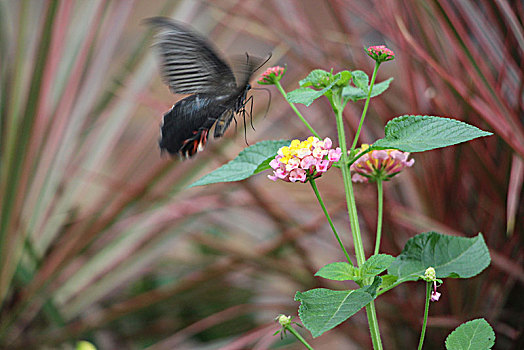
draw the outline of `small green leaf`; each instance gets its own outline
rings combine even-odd
[[[394,284],[395,284],[398,279],[398,277],[397,276],[386,274],[388,275],[385,275],[381,276],[382,280],[382,282],[379,288],[380,289],[385,289],[390,287]]]
[[[367,285],[362,288],[362,290],[367,292],[371,294],[373,298],[376,298],[377,293],[378,289],[382,283],[382,278],[378,276],[375,276],[371,285]]]
[[[492,348],[495,343],[495,334],[492,328],[486,320],[481,318],[482,319],[476,319],[465,323],[456,328],[446,339],[445,344],[447,350],[487,350]]]
[[[346,262],[336,262],[334,263],[328,264],[321,268],[315,275],[321,277],[332,280],[340,281],[351,280],[355,280],[359,278],[358,269],[351,265]]]
[[[336,83],[336,85],[341,87],[344,86],[348,85],[349,82],[352,78],[352,74],[351,72],[346,70],[347,71],[342,71],[338,73],[334,76],[334,80]]]
[[[299,88],[288,93],[287,96],[288,101],[294,103],[300,103],[308,106],[315,100],[320,97],[324,95],[325,92],[331,88],[332,84],[324,89],[318,91],[310,88],[304,87]]]
[[[418,279],[420,275],[424,275],[425,271],[428,267],[434,267],[436,271],[436,278],[470,278],[480,273],[489,265],[491,260],[488,249],[481,234],[471,238],[451,236],[441,234],[434,232],[425,232],[417,235],[409,240],[406,244],[402,252],[389,267],[388,273],[397,276],[402,282],[407,281],[413,281]]]
[[[274,157],[279,149],[284,146],[289,145],[289,140],[278,140],[276,141],[263,141],[248,147],[241,151],[237,157],[219,168],[201,178],[189,186],[190,187],[205,185],[215,183],[224,182],[239,181],[247,178],[255,174],[263,162],[264,163],[269,158]]]
[[[365,91],[357,87],[349,85],[344,88],[342,94],[343,97],[346,101],[349,100],[355,101],[365,99],[367,99],[368,89]],[[379,83],[375,83],[370,97],[375,97],[381,94],[388,89],[391,82],[394,78],[390,78],[386,80]]]
[[[365,72],[358,70],[352,72],[352,80],[354,85],[361,90],[367,95],[367,94],[369,90],[369,78],[368,76]]]
[[[299,85],[302,87],[312,86],[316,88],[322,88],[328,85],[332,81],[333,75],[332,73],[319,69],[317,69],[310,72],[307,77],[299,81]]]
[[[473,126],[454,119],[433,116],[405,115],[393,119],[386,124],[385,131],[385,138],[377,140],[373,145],[373,148],[392,148],[401,150],[407,152],[420,152],[448,146],[471,140],[480,137],[492,135],[492,133],[481,130]]]
[[[385,254],[379,254],[371,256],[362,266],[361,271],[362,279],[373,277],[381,273],[387,269],[395,259],[393,256]]]
[[[335,327],[349,318],[374,299],[374,295],[380,282],[378,278],[372,286],[367,286],[356,290],[338,291],[323,288],[315,289],[304,292],[297,292],[294,299],[301,302],[299,309],[299,317],[306,328],[312,333],[313,337],[317,337],[329,330]]]
[[[315,100],[322,96],[326,95],[329,96],[334,85],[341,86],[346,85],[351,78],[351,73],[348,71],[342,71],[333,76],[331,73],[321,70],[314,70],[304,79],[299,82],[301,87],[288,93],[287,96],[288,101],[292,103],[300,103],[308,106]],[[313,87],[322,90],[316,90],[307,87],[312,85]]]

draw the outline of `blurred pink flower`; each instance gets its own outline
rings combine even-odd
[[[269,68],[263,73],[262,74],[257,81],[259,84],[266,85],[272,85],[279,81],[283,76],[288,68],[278,66],[274,66]]]
[[[353,173],[352,180],[354,182],[361,182],[365,183],[371,181],[375,181],[379,179],[384,181],[388,181],[406,167],[411,167],[414,163],[414,159],[408,160],[409,153],[393,149],[387,149],[385,150],[373,150],[365,154],[358,159],[351,165],[350,169]],[[364,143],[358,152],[364,151],[370,147]]]
[[[377,62],[380,63],[391,60],[395,59],[395,55],[393,51],[389,49],[384,45],[379,45],[377,46],[372,46],[368,47],[367,52],[367,54]]]
[[[434,302],[438,301],[441,295],[441,293],[437,292],[437,283],[438,282],[434,281],[434,287],[431,293],[430,301]]]

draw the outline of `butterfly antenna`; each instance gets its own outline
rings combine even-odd
[[[265,119],[268,113],[271,102],[271,91],[269,89],[265,88],[251,88],[254,90],[263,90],[267,92],[269,97],[268,102],[264,116],[264,120]]]
[[[272,56],[272,52],[271,51],[268,55],[268,58],[264,61],[255,69],[253,70],[256,71],[262,67],[264,65],[270,60]]]

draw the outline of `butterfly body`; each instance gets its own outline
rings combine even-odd
[[[160,149],[174,155],[178,154],[187,158],[192,156],[203,149],[207,142],[210,129],[215,125],[213,136],[217,138],[222,136],[237,113],[245,113],[245,108],[248,92],[251,88],[249,81],[254,71],[261,65],[262,59],[248,56],[236,60],[237,75],[235,76],[230,66],[221,59],[206,39],[182,25],[167,18],[155,17],[147,21],[159,31],[156,46],[160,54],[162,77],[172,92],[191,95],[179,101],[164,115],[161,127],[161,138],[159,142]]]
[[[240,112],[244,107],[246,96],[251,86],[247,85],[244,93],[240,95],[223,95],[219,96],[207,94],[195,94],[185,98],[176,103],[168,112],[164,114],[161,127],[161,137],[159,141],[160,150],[164,150],[172,154],[179,154],[187,158],[204,149],[207,142],[209,131],[215,124],[214,138],[221,137],[233,119],[235,114]]]

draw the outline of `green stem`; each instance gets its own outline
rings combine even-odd
[[[350,150],[352,151],[355,149],[364,120],[366,115],[370,100],[372,91],[380,63],[376,62],[374,70],[372,76],[370,84],[367,98],[365,104],[357,131],[354,138],[352,146]]]
[[[348,155],[344,127],[341,103],[335,97],[331,101],[336,117],[339,142],[340,147],[342,152],[341,157],[341,166],[342,174],[346,197],[351,228],[357,261],[359,267],[363,265],[365,261],[365,255],[359,226],[355,198],[352,185],[350,172],[348,164]],[[373,346],[375,350],[382,350],[382,346],[378,322],[373,300],[366,306],[366,310]],[[335,92],[333,95],[336,96]]]
[[[314,350],[314,348],[310,345],[307,342],[293,327],[289,326],[285,326],[284,328],[294,335],[298,340],[304,344],[306,348],[310,350]]]
[[[380,334],[378,326],[378,320],[376,315],[376,311],[374,301],[371,301],[366,307],[366,311],[372,340],[373,348],[375,350],[381,350],[383,349],[381,341]]]
[[[426,285],[426,300],[425,307],[423,324],[419,343],[418,350],[422,350],[423,340],[424,342],[425,333],[427,325],[427,321],[429,310],[430,295],[431,291],[431,286],[432,282],[427,282]]]
[[[337,101],[332,100],[332,105],[336,115],[337,128],[338,132],[339,145],[341,149],[341,158],[340,162],[347,203],[349,217],[352,234],[358,266],[361,266],[365,261],[365,256],[360,231],[357,214],[356,206],[349,168],[347,165],[348,161],[347,145],[346,145],[342,111]]]
[[[383,216],[383,184],[381,179],[378,179],[376,183],[377,183],[378,201],[378,209],[377,226],[376,239],[374,255],[379,254],[380,245],[381,239],[382,224]]]
[[[298,110],[294,104],[288,100],[287,95],[287,94],[281,85],[280,82],[277,81],[275,84],[278,89],[290,106],[297,115],[308,129],[310,130],[313,135],[320,139],[322,138],[319,135],[307,121]]]
[[[324,213],[335,236],[341,248],[342,249],[347,260],[351,265],[353,265],[350,259],[350,257],[341,240],[332,221],[318,190],[314,179],[312,177],[309,182],[310,182],[311,186]]]

